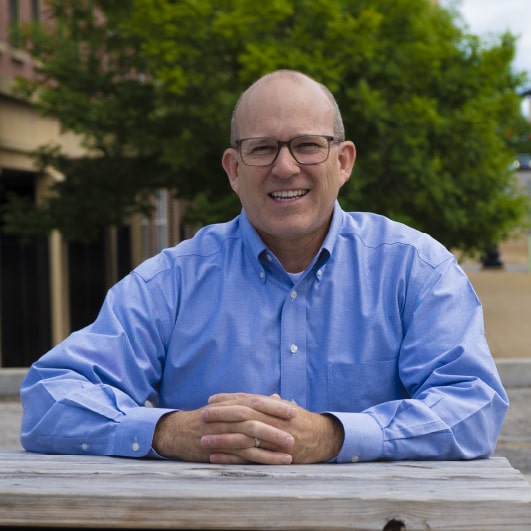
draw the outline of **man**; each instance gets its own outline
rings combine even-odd
[[[379,215],[343,212],[336,199],[341,186],[349,179],[355,160],[355,145],[345,139],[341,117],[331,92],[311,78],[294,71],[278,71],[262,77],[241,96],[232,118],[232,147],[223,152],[222,165],[243,206],[240,216],[227,223],[206,227],[193,238],[146,261],[110,290],[95,323],[73,334],[32,365],[20,389],[23,408],[21,443],[29,451],[164,457],[219,463],[289,464],[331,461],[350,462],[384,459],[471,459],[491,455],[509,403],[484,337],[482,308],[467,278],[451,253],[430,237]]]

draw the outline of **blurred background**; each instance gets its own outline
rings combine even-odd
[[[220,167],[220,156],[229,141],[229,123],[233,106],[242,90],[263,73],[282,67],[302,70],[332,88],[342,110],[348,137],[356,143],[359,157],[352,178],[339,197],[344,209],[376,211],[430,233],[449,248],[463,265],[484,305],[487,337],[496,358],[527,358],[531,353],[527,336],[531,302],[530,202],[531,190],[531,33],[528,0],[504,0],[399,0],[276,0],[258,10],[252,0],[130,0],[0,0],[0,368],[24,368],[71,332],[94,320],[107,289],[147,257],[192,235],[201,225],[231,219],[241,208]]]

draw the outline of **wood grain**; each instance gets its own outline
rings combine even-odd
[[[404,523],[407,530],[516,530],[531,529],[531,485],[502,456],[485,460],[453,462],[419,461],[277,466],[247,465],[225,465],[86,456],[52,456],[13,451],[0,453],[0,526],[152,529],[257,530],[381,530],[393,519]]]

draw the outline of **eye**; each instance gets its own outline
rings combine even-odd
[[[323,145],[322,139],[315,137],[301,137],[294,142],[292,148],[299,153],[314,153],[321,150],[326,148],[326,145]]]
[[[268,156],[277,151],[277,144],[274,140],[268,139],[249,139],[242,145],[242,150],[245,156],[250,157],[255,157]]]
[[[273,145],[269,143],[265,143],[263,144],[259,144],[252,147],[252,149],[251,153],[255,154],[264,153],[269,153],[272,151],[276,151],[276,147]]]

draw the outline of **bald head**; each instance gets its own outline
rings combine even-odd
[[[240,120],[242,112],[242,108],[252,109],[253,107],[263,94],[273,94],[281,89],[286,91],[286,87],[292,84],[295,90],[299,90],[307,92],[311,96],[312,92],[317,101],[323,98],[327,101],[327,104],[332,115],[333,125],[333,135],[344,140],[345,133],[341,114],[335,98],[326,86],[316,81],[312,78],[300,72],[291,70],[277,70],[260,78],[247,89],[240,97],[233,111],[231,125],[231,145],[234,145],[240,137]]]

